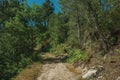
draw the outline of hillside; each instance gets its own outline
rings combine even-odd
[[[120,36],[120,0],[42,0],[37,0],[38,2],[31,0],[0,0],[0,80],[58,80],[79,80],[83,79],[94,80],[119,80],[120,76]],[[56,12],[57,7],[59,7],[59,11]],[[52,1],[57,1],[57,3]],[[37,2],[35,3],[32,2]]]
[[[44,53],[44,56],[43,56],[45,60],[42,61],[44,61],[43,64],[33,64],[32,67],[28,67],[19,74],[15,79],[16,80],[47,80],[83,80],[84,78],[84,77],[88,80],[120,80],[120,53],[119,48],[120,50],[120,45],[116,45],[103,57],[102,57],[99,55],[95,55],[88,61],[90,62],[82,61],[80,60],[72,64],[62,62],[61,56],[59,57],[55,57],[55,55],[48,53]],[[92,73],[92,71],[95,71],[96,69],[96,72]],[[31,71],[32,69],[32,73]],[[91,74],[90,72],[91,70]],[[35,70],[36,69],[38,70]]]

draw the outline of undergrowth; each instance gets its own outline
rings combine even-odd
[[[67,53],[67,52],[69,48],[66,44],[61,44],[59,45],[58,45],[50,49],[50,52],[56,55],[61,55],[62,54]]]
[[[68,57],[67,62],[69,63],[73,63],[79,60],[85,61],[88,57],[87,53],[86,53],[83,51],[79,49],[73,49],[68,52]]]
[[[18,74],[16,77],[11,79],[12,80],[36,80],[40,71],[42,66],[38,63],[35,63],[29,66]]]

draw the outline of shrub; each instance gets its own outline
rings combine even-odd
[[[62,54],[67,53],[67,52],[69,48],[66,44],[60,44],[55,47],[51,48],[50,52],[56,55],[58,55]]]
[[[80,50],[81,49],[71,49],[68,53],[68,57],[67,62],[72,63],[73,63],[79,60],[85,61],[86,60],[88,56],[85,52]]]
[[[25,35],[24,33],[28,31],[27,28],[25,32],[22,32],[18,30],[19,31],[15,31],[11,28],[10,28],[8,29],[3,30],[1,34],[0,35],[0,76],[1,80],[10,80],[10,78],[14,76],[22,70],[23,68],[32,63],[33,59],[35,59],[37,56],[37,54],[34,54],[32,48],[35,46],[31,44],[34,44],[34,40],[33,42],[32,40],[27,33]]]
[[[108,41],[110,45],[114,45],[117,41],[117,37],[113,36],[110,36],[109,40]]]

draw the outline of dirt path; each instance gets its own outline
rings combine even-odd
[[[79,76],[81,71],[77,69],[73,68],[75,67],[70,64],[63,63],[67,56],[65,55],[56,56],[52,54],[46,53],[47,54],[43,54],[42,56],[44,60],[43,59],[44,62],[42,63],[44,63],[42,67],[42,70],[41,70],[37,79],[38,80],[78,80]]]
[[[45,54],[44,57],[45,64],[43,64],[42,69],[42,70],[39,75],[37,79],[38,80],[82,80],[82,78],[89,80],[120,80],[120,54],[114,51],[114,53],[113,51],[111,55],[109,51],[109,54],[105,56],[107,57],[105,58],[100,58],[99,56],[93,57],[89,63],[90,64],[86,64],[85,67],[82,68],[82,64],[81,61],[79,65],[79,61],[77,64],[78,66],[76,69],[73,65],[69,64],[63,63],[60,63],[66,59],[66,55],[59,56],[57,57],[53,55],[49,54]],[[78,68],[79,66],[79,70]]]
[[[44,62],[42,63],[44,64],[38,64],[40,63],[34,64],[31,66],[29,66],[18,75],[15,80],[80,80],[84,79],[91,80],[120,80],[120,54],[114,53],[116,54],[109,55],[111,54],[107,55],[106,54],[106,58],[94,57],[90,60],[89,64],[83,64],[85,63],[78,61],[80,62],[75,63],[74,66],[72,64],[64,63],[65,58],[66,60],[66,55],[58,56],[56,56],[52,54],[44,54],[42,57]]]
[[[71,65],[70,65],[63,63],[55,63],[51,64],[47,64],[43,65],[42,70],[40,73],[40,76],[36,79],[39,80],[78,80],[79,79],[80,71],[79,71],[76,69]]]

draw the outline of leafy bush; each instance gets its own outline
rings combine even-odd
[[[120,49],[116,49],[114,50],[118,53],[120,53]]]
[[[28,55],[24,53],[26,53],[26,49],[25,51],[23,46],[27,45],[24,40],[22,41],[19,40],[19,37],[13,36],[12,34],[5,32],[3,33],[1,33],[0,36],[1,36],[0,39],[0,56],[1,54],[0,59],[0,78],[4,80],[9,80],[9,78],[10,78],[20,71],[20,69],[24,68],[24,67],[32,62],[33,61],[29,58],[25,56]]]
[[[82,51],[79,49],[71,49],[68,53],[68,57],[67,62],[72,63],[77,62],[75,61],[82,60],[83,61],[87,59],[88,55],[83,51]]]
[[[32,29],[31,27],[31,30],[29,29],[25,29],[25,31],[21,32],[21,31],[17,29],[14,32],[14,29],[10,28],[6,28],[6,29],[1,31],[3,32],[0,35],[0,76],[1,80],[8,80],[12,77],[16,75],[18,73],[25,67],[33,62],[34,58],[35,60],[37,56],[38,57],[37,55],[39,54],[35,53],[34,55],[32,48],[33,50],[34,44],[33,46],[34,42],[31,37],[28,37],[34,34],[29,32],[29,34],[26,32],[33,30]]]
[[[110,45],[114,45],[117,41],[117,37],[113,36],[112,35],[109,39],[109,43]]]
[[[69,48],[66,44],[60,44],[55,47],[51,48],[50,52],[56,55],[58,55],[62,54],[67,53],[67,52]]]

